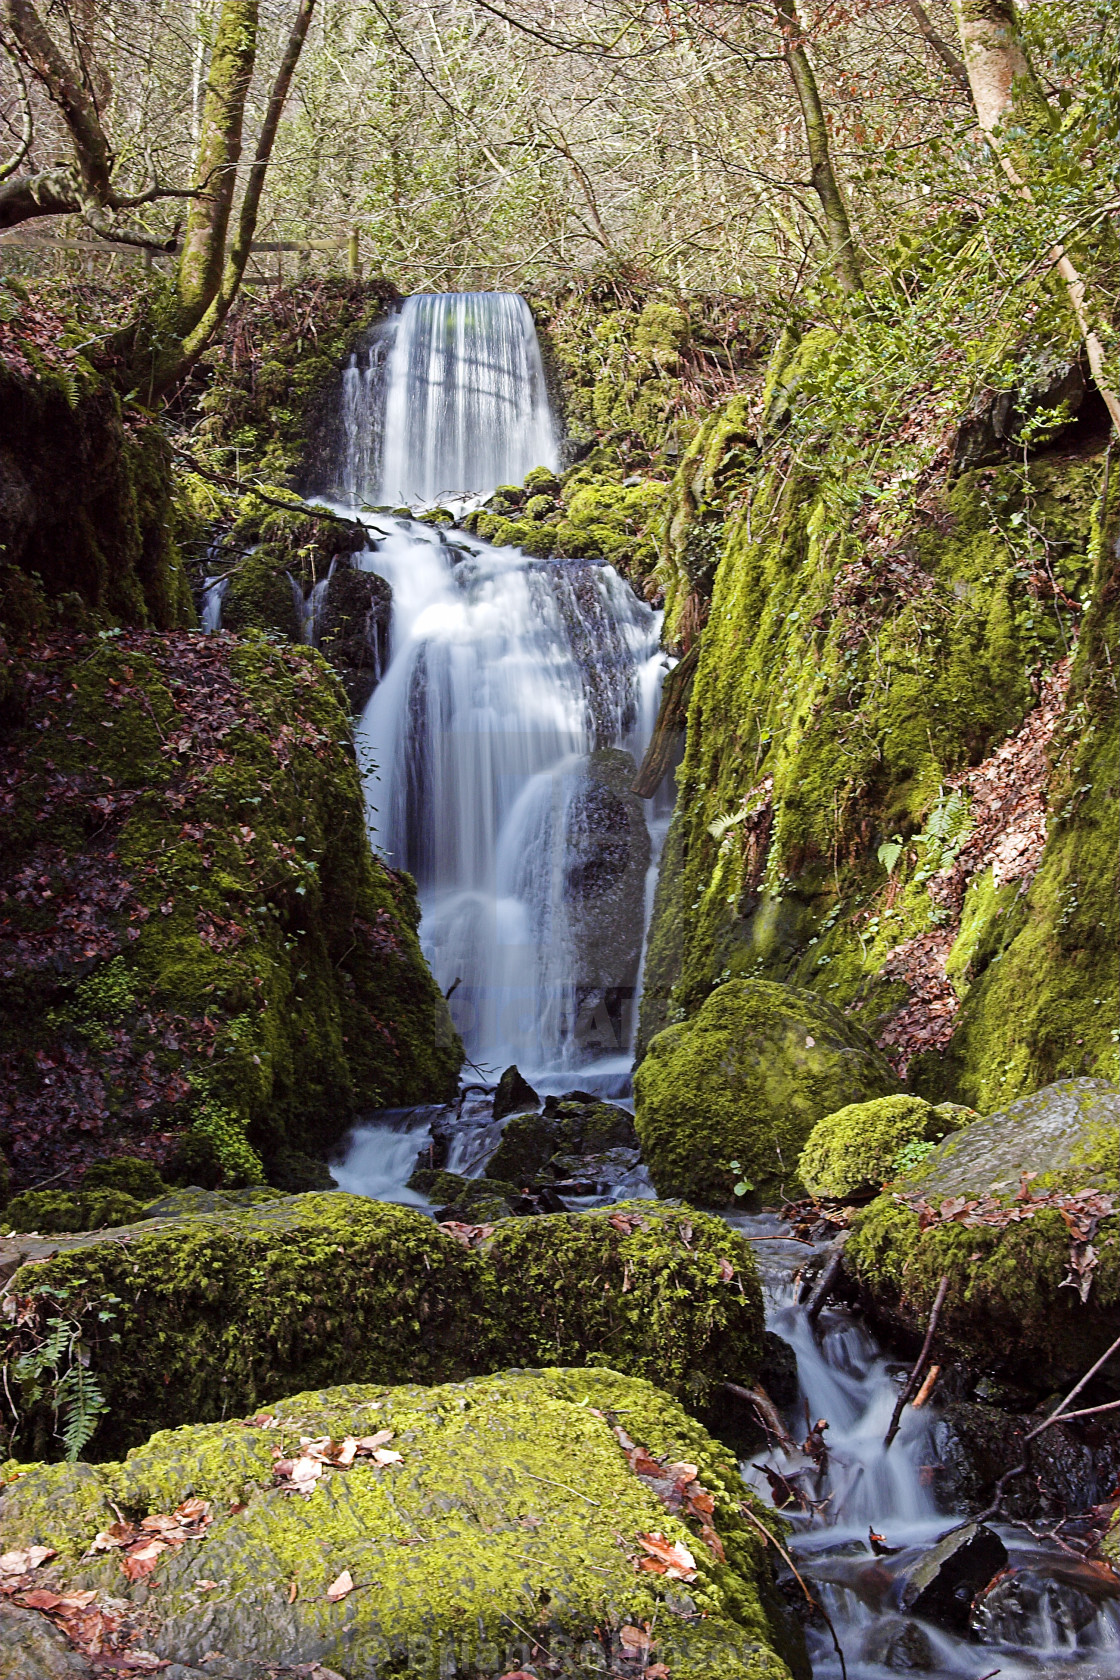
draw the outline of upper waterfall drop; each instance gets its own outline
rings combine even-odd
[[[549,404],[542,358],[531,311],[518,293],[458,293],[409,296],[395,322],[384,368],[384,398],[380,470],[376,500],[382,505],[428,505],[452,497],[489,495],[500,483],[520,483],[533,467],[558,465],[558,441]]]

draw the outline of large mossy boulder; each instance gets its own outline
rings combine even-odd
[[[634,1079],[637,1131],[654,1184],[661,1196],[683,1196],[708,1204],[730,1203],[735,1184],[745,1177],[755,1196],[766,1200],[799,1192],[797,1160],[816,1122],[839,1107],[895,1093],[899,1082],[868,1036],[846,1016],[816,995],[769,982],[751,980],[727,983],[713,991],[692,1020],[667,1028],[653,1039]]]
[[[1061,1081],[951,1135],[893,1188],[856,1217],[843,1262],[874,1316],[894,1331],[916,1336],[924,1329],[940,1279],[947,1275],[951,1284],[937,1330],[944,1355],[1035,1388],[1050,1388],[1086,1370],[1114,1338],[1120,1298],[1120,1092],[1100,1079]]]
[[[542,1113],[518,1113],[509,1118],[498,1146],[487,1165],[487,1175],[525,1187],[543,1178],[566,1178],[577,1168],[573,1161],[589,1160],[615,1148],[633,1148],[637,1142],[633,1119],[628,1110],[595,1098],[591,1093],[571,1092],[562,1097],[547,1097]]]
[[[9,1388],[22,1396],[22,1421],[13,1450],[25,1457],[50,1457],[60,1450],[51,1395],[38,1380],[21,1385],[18,1357],[44,1344],[52,1318],[79,1325],[106,1408],[92,1443],[95,1457],[119,1451],[159,1428],[243,1412],[286,1387],[355,1381],[446,1380],[517,1365],[603,1363],[649,1378],[698,1406],[721,1380],[750,1381],[761,1355],[763,1319],[759,1286],[748,1242],[713,1217],[636,1202],[589,1213],[506,1219],[494,1227],[441,1229],[416,1210],[336,1193],[281,1198],[249,1209],[203,1213],[55,1241],[15,1239],[0,1247],[0,1264],[22,1325],[10,1351]]]
[[[806,1671],[799,1640],[791,1638],[771,1579],[771,1551],[757,1525],[776,1520],[751,1500],[730,1453],[650,1383],[610,1371],[543,1369],[436,1387],[341,1387],[275,1400],[266,1426],[226,1422],[157,1434],[120,1463],[37,1467],[7,1485],[0,1500],[0,1520],[8,1548],[50,1545],[58,1556],[34,1575],[34,1583],[109,1596],[142,1614],[143,1646],[187,1676],[218,1671],[229,1680],[254,1680],[265,1673],[330,1672],[355,1680],[393,1674],[428,1680],[452,1674],[498,1676],[547,1659],[548,1674],[630,1673],[660,1661],[675,1680],[783,1680]],[[149,1574],[130,1582],[118,1548],[88,1556],[91,1542],[125,1511],[131,1524],[170,1513],[187,1499],[207,1502],[202,1536],[160,1551]],[[390,1464],[362,1455],[347,1469],[326,1467],[304,1499],[275,1477],[276,1453],[297,1456],[300,1438],[328,1444],[390,1431]],[[618,1422],[629,1440],[659,1460],[695,1468],[689,1498],[711,1512],[710,1521],[665,1507],[618,1437]],[[676,1577],[640,1568],[654,1535],[695,1561]]]
[[[949,1133],[980,1117],[973,1111],[956,1104],[931,1105],[920,1097],[899,1095],[848,1105],[821,1119],[813,1129],[799,1160],[799,1177],[813,1195],[842,1199],[881,1187],[888,1180],[922,1159]]]

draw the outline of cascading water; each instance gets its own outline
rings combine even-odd
[[[359,750],[379,766],[369,785],[375,839],[389,860],[417,876],[423,911],[422,938],[437,979],[452,995],[453,1014],[471,1060],[494,1074],[511,1061],[544,1079],[595,1061],[626,1081],[651,851],[645,808],[628,790],[655,720],[661,674],[660,619],[607,564],[536,559],[455,534],[454,546],[432,525],[375,518],[368,522],[381,541],[357,563],[384,576],[394,589],[390,663],[360,723]],[[373,376],[355,364],[343,376],[346,473],[379,480],[381,502],[480,494],[556,462],[557,446],[532,317],[524,300],[510,293],[410,297],[385,339],[381,471],[353,432],[368,424]]]
[[[383,504],[431,504],[442,499],[487,495],[502,483],[520,483],[533,467],[557,465],[557,440],[548,401],[543,365],[532,317],[524,298],[506,293],[421,294],[407,299],[397,321],[386,365],[383,434],[377,501]]]

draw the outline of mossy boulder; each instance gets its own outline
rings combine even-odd
[[[447,1170],[430,1168],[418,1168],[408,1180],[409,1187],[424,1195],[438,1209],[437,1218],[442,1221],[455,1221],[478,1224],[490,1223],[510,1215],[519,1195],[518,1187],[511,1183],[489,1177],[471,1179]]]
[[[113,1158],[95,1162],[87,1169],[82,1182],[83,1190],[110,1188],[123,1191],[143,1203],[148,1203],[165,1192],[168,1187],[152,1162],[138,1157],[121,1155]]]
[[[25,1191],[12,1198],[3,1213],[1,1223],[13,1231],[51,1233],[74,1232],[128,1224],[143,1217],[143,1203],[119,1189],[105,1187],[74,1192],[58,1190]]]
[[[1065,1204],[1072,1225],[1062,1217],[1062,1198],[1076,1198],[1079,1192],[1105,1192],[1115,1210],[1120,1184],[1120,1092],[1099,1079],[1065,1080],[951,1134],[920,1164],[855,1218],[843,1263],[874,1316],[894,1331],[917,1337],[924,1328],[941,1276],[951,1282],[938,1330],[940,1348],[966,1364],[1044,1390],[1086,1370],[1114,1338],[1120,1297],[1120,1237],[1117,1214],[1099,1206],[1079,1216],[1075,1199]],[[1040,1204],[1034,1210],[1020,1188],[1024,1172]]]
[[[0,1266],[28,1311],[11,1356],[37,1345],[50,1318],[62,1312],[83,1329],[94,1375],[109,1406],[93,1441],[100,1457],[142,1440],[153,1428],[245,1411],[292,1382],[446,1380],[517,1364],[604,1363],[650,1378],[699,1406],[721,1380],[749,1381],[759,1361],[763,1332],[761,1298],[749,1244],[713,1217],[636,1203],[598,1212],[503,1220],[481,1247],[468,1248],[414,1210],[337,1193],[279,1199],[253,1208],[152,1221],[108,1234],[43,1242],[10,1240],[0,1251]],[[42,1458],[57,1450],[50,1404],[27,1389],[18,1451]]]
[[[918,1145],[930,1150],[948,1134],[978,1117],[973,1111],[949,1104],[934,1106],[918,1097],[898,1095],[845,1106],[820,1120],[812,1130],[797,1166],[801,1180],[812,1194],[840,1199],[878,1188],[913,1160],[920,1159],[924,1151]]]
[[[648,1628],[643,1662],[662,1661],[675,1680],[783,1680],[806,1671],[800,1641],[790,1637],[771,1578],[772,1549],[758,1529],[776,1521],[746,1492],[731,1454],[650,1383],[605,1370],[541,1369],[434,1387],[342,1386],[273,1400],[267,1428],[228,1422],[158,1434],[121,1462],[34,1468],[4,1489],[0,1517],[8,1546],[51,1545],[59,1556],[35,1580],[122,1598],[144,1611],[145,1648],[193,1673],[218,1650],[228,1680],[252,1680],[265,1670],[323,1666],[352,1677],[394,1673],[429,1680],[452,1673],[496,1675],[518,1670],[548,1650],[549,1672],[564,1680],[628,1661]],[[127,1581],[117,1554],[86,1555],[94,1536],[125,1510],[132,1521],[169,1512],[188,1496],[210,1502],[204,1537],[164,1551],[141,1584]],[[275,1450],[295,1451],[300,1438],[341,1440],[389,1429],[399,1461],[381,1466],[360,1457],[347,1471],[326,1468],[307,1499],[292,1497],[274,1479]],[[709,1540],[684,1512],[671,1513],[632,1468],[614,1429],[617,1422],[649,1455],[691,1465],[713,1505]],[[684,1581],[642,1571],[643,1537],[656,1533],[689,1551],[696,1563]],[[333,1603],[327,1591],[345,1570],[354,1588]]]
[[[659,1195],[685,1197],[709,1204],[729,1204],[735,1183],[745,1178],[756,1197],[766,1200],[799,1192],[797,1161],[812,1129],[822,1117],[853,1101],[863,1102],[895,1092],[899,1082],[868,1036],[839,1010],[813,994],[764,981],[729,982],[713,991],[694,1018],[657,1034],[635,1074],[636,1125],[644,1156]]]

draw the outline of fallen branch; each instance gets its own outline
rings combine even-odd
[[[921,1409],[927,1401],[936,1383],[941,1371],[941,1364],[932,1364],[919,1390],[912,1403],[914,1410]]]
[[[884,1451],[889,1449],[898,1432],[903,1411],[917,1385],[927,1360],[942,1308],[949,1289],[949,1276],[944,1274],[940,1280],[928,1322],[926,1333],[918,1358],[896,1403],[884,1442]]]
[[[767,1432],[776,1438],[787,1453],[794,1454],[797,1450],[796,1445],[784,1427],[776,1406],[760,1383],[751,1388],[731,1382],[723,1382],[722,1387],[734,1396],[751,1404]]]
[[[811,1296],[806,1309],[806,1318],[809,1323],[814,1323],[819,1315],[835,1280],[841,1268],[843,1256],[843,1239],[837,1239],[837,1243],[829,1260]]]
[[[828,1628],[840,1663],[843,1680],[847,1680],[847,1672],[844,1654],[833,1623],[822,1603],[815,1599],[793,1562],[789,1554],[773,1534],[763,1525],[746,1504],[740,1504],[740,1510],[762,1535],[764,1543],[772,1543],[787,1564],[802,1590],[811,1607],[820,1613]]]
[[[232,478],[204,466],[187,451],[173,443],[169,443],[172,454],[188,464],[193,472],[223,488],[242,496],[251,494],[259,500],[285,512],[344,525],[351,528],[362,523],[358,520],[349,518],[323,508],[311,505],[300,499],[288,501],[272,496],[260,489],[256,483]]]

